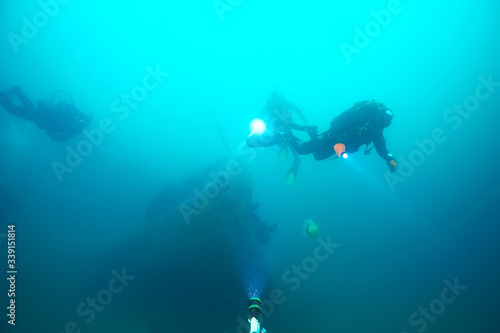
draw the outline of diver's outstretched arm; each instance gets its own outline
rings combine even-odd
[[[309,141],[304,142],[290,133],[285,133],[284,136],[285,139],[296,152],[300,155],[307,155],[313,153],[313,155],[316,151],[318,146],[318,139],[312,139]]]
[[[380,132],[374,137],[373,142],[375,148],[379,156],[386,161],[388,162],[389,158],[388,156],[389,152],[386,146],[386,141],[382,133],[383,132]]]
[[[386,146],[386,142],[384,137],[383,136],[382,132],[380,132],[380,133],[373,141],[375,147],[378,154],[386,163],[390,169],[391,172],[394,172],[397,167],[397,163],[395,158],[394,158],[393,154],[389,153],[389,152]]]
[[[294,110],[296,113],[302,120],[306,125],[307,123],[307,121],[302,112],[300,108],[299,108],[295,105],[287,101],[286,100],[286,105],[289,110]]]

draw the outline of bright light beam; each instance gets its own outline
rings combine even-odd
[[[265,123],[262,119],[256,118],[257,119],[253,119],[250,123],[250,132],[249,136],[251,136],[255,134],[259,135],[263,134],[266,130],[267,127]]]

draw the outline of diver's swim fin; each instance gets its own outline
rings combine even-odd
[[[285,179],[285,183],[288,185],[293,185],[295,180],[296,175],[294,171],[290,170]]]
[[[280,160],[286,160],[288,157],[288,145],[285,141],[284,143],[280,144],[280,148],[279,157]]]
[[[288,158],[288,154],[287,149],[280,149],[279,158],[281,160],[286,160]]]
[[[298,154],[296,150],[292,148],[291,151],[293,155],[294,159],[294,160],[293,164],[289,170],[285,179],[286,184],[289,185],[293,185],[295,181],[298,170],[300,163],[300,159]]]
[[[300,164],[299,160],[296,160],[296,162],[289,170],[285,179],[285,183],[288,185],[293,185],[297,176],[298,168]]]

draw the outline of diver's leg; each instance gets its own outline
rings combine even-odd
[[[318,161],[326,159],[334,155],[335,151],[334,148],[334,144],[331,143],[331,140],[328,140],[328,136],[327,136],[323,134],[316,140],[316,145],[313,153],[313,157]]]
[[[32,102],[24,93],[19,86],[14,86],[16,87],[11,88],[11,92],[12,91],[14,95],[16,95],[19,100],[24,108],[28,109],[34,112],[35,110],[34,104]]]
[[[13,103],[11,99],[7,93],[1,93],[0,91],[0,103],[9,113],[16,114],[18,113],[17,109],[21,109],[21,107],[17,106]]]
[[[331,145],[327,135],[323,134],[317,138],[306,142],[303,142],[299,139],[294,136],[287,138],[288,141],[300,155],[312,154],[316,160],[323,160],[327,158],[332,156],[334,152],[333,145]]]
[[[280,151],[279,152],[279,158],[282,160],[284,160],[288,158],[288,149],[289,145],[284,139],[283,141],[277,144],[277,147],[278,145]]]
[[[34,120],[36,114],[36,110],[33,104],[29,98],[22,92],[21,87],[15,86],[3,94],[3,98],[0,98],[0,102],[5,108],[8,112],[22,118],[29,120]],[[16,96],[21,104],[21,106],[15,105],[12,101],[12,96]]]
[[[303,155],[311,154],[314,150],[316,145],[315,139],[305,142],[302,141],[298,138],[294,136],[290,133],[291,134],[287,134],[286,139],[298,154]]]

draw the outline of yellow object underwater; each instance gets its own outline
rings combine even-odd
[[[318,231],[319,227],[315,224],[313,220],[309,219],[304,220],[303,231],[304,236],[308,237],[317,238],[318,234]]]
[[[288,153],[287,149],[280,149],[279,158],[281,160],[286,160],[288,157]]]
[[[295,180],[295,174],[292,170],[291,173],[290,171],[285,179],[285,183],[288,185],[293,185]]]

